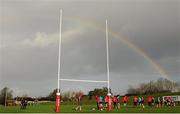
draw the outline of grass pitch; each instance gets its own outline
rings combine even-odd
[[[28,106],[27,109],[20,109],[20,107],[18,106],[10,106],[8,107],[0,106],[0,113],[54,113],[55,111],[55,104],[53,103],[50,103],[46,104],[40,104],[32,106]],[[139,107],[137,108],[130,106],[126,107],[122,107],[119,109],[113,109],[109,112],[114,113],[180,113],[180,106],[173,107],[169,108],[170,107],[165,107],[165,106],[160,108],[152,107],[154,108],[146,107],[145,108]],[[101,111],[97,110],[93,110],[91,109],[96,108],[96,105],[84,105],[83,104],[81,113],[101,113],[105,112],[107,113],[109,111],[105,110]],[[73,113],[75,112],[77,113],[80,112],[75,110],[76,105],[61,105],[61,112],[68,113]]]

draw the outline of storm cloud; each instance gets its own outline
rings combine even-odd
[[[35,1],[31,0],[27,1],[19,0],[1,0],[0,5],[0,88],[7,86],[14,89],[16,95],[28,94],[34,96],[43,96],[48,94],[53,89],[57,87],[57,71],[58,49],[59,23],[59,9],[62,8],[63,12],[62,39],[61,77],[66,78],[100,80],[107,80],[106,75],[106,58],[105,25],[105,19],[109,20],[108,21],[110,31],[117,33],[116,37],[110,33],[109,38],[110,75],[110,86],[113,92],[116,93],[124,94],[129,85],[137,86],[140,82],[147,82],[151,80],[155,80],[162,76],[158,71],[150,62],[134,49],[122,41],[121,38],[125,39],[140,49],[166,72],[169,78],[175,81],[180,81],[180,10],[180,2],[177,0],[107,0],[94,1],[86,0],[37,0]],[[73,90],[82,90],[86,92],[97,87],[107,86],[106,84],[66,82],[61,82],[60,84],[62,91]]]

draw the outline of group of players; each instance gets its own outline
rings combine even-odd
[[[148,107],[159,107],[166,106],[170,107],[172,106],[176,106],[176,100],[171,97],[166,97],[163,101],[161,97],[156,97],[156,98],[152,96],[147,97],[147,99],[144,99],[144,97],[140,97],[134,96],[133,99],[133,103],[134,107],[140,107],[145,108],[144,102],[147,102]],[[102,96],[96,96],[97,109],[100,110],[102,110],[108,107],[108,102],[111,102],[112,105],[111,106],[116,109],[120,108],[120,96],[118,95],[109,97],[107,95],[104,99]],[[127,107],[127,103],[130,103],[129,98],[127,96],[123,96],[122,100],[123,104],[122,103],[123,107]]]
[[[116,96],[111,97],[107,96],[104,98],[101,96],[96,96],[97,109],[99,110],[103,110],[103,109],[108,107],[108,102],[109,102],[113,103],[113,107],[117,109],[120,108],[119,97],[121,96],[118,95]],[[104,103],[105,105],[106,106],[103,105]]]
[[[176,99],[175,99],[171,97],[166,97],[163,101],[161,97],[158,97],[154,98],[153,96],[149,96],[147,99],[147,103],[149,107],[155,107],[153,106],[159,107],[166,106],[171,107],[172,106],[176,106]],[[141,97],[136,98],[138,97],[134,97],[134,106],[138,107],[136,106],[142,106],[144,109],[144,99],[145,98]]]

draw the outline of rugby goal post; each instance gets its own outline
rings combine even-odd
[[[107,83],[108,89],[108,100],[109,98],[108,103],[108,109],[110,112],[112,105],[110,100],[111,100],[110,86],[109,75],[109,49],[108,44],[109,46],[108,35],[108,24],[106,19],[106,58],[107,74],[107,80],[103,81],[105,80],[102,81],[101,79],[100,81],[94,80],[85,80],[69,79],[64,79],[60,78],[61,74],[60,76],[61,68],[60,69],[61,61],[61,46],[62,34],[61,36],[62,32],[62,9],[60,9],[59,26],[59,41],[58,48],[59,46],[58,51],[58,84],[56,96],[56,113],[60,112],[60,81],[65,81],[80,82],[96,83]]]

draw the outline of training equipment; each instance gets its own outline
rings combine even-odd
[[[61,42],[62,38],[61,35],[62,19],[62,9],[60,9],[60,16],[59,20],[60,18],[59,29],[60,27],[59,32],[59,42],[58,55],[58,88],[56,96],[56,111],[57,113],[60,112],[60,84],[59,82],[62,81],[67,81],[82,82],[97,83],[107,83],[108,89],[108,111],[110,111],[112,107],[111,98],[110,88],[110,84],[109,79],[110,79],[109,74],[110,76],[109,71],[109,49],[108,44],[109,46],[108,37],[108,24],[106,19],[106,55],[107,59],[106,57],[107,62],[106,60],[107,64],[106,62],[107,68],[107,81],[103,81],[91,80],[85,80],[69,79],[61,79],[60,76],[61,67],[60,69],[61,61]]]

